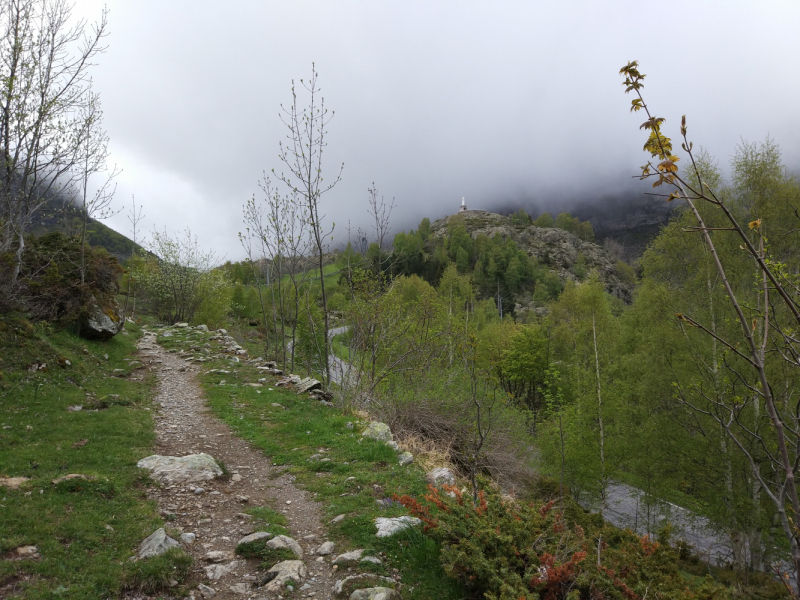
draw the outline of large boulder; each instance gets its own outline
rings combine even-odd
[[[137,463],[137,467],[148,469],[152,471],[150,477],[165,484],[186,483],[211,480],[223,474],[222,470],[213,458],[204,452],[181,457],[154,455],[142,459]]]
[[[107,340],[121,332],[124,326],[121,306],[112,298],[98,302],[95,296],[91,296],[87,307],[78,319],[78,332],[81,337],[92,340]]]

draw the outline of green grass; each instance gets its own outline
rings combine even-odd
[[[154,505],[145,498],[146,477],[135,465],[139,459],[150,454],[154,436],[149,400],[154,378],[146,374],[143,381],[133,381],[124,377],[133,370],[128,363],[140,331],[129,325],[130,336],[118,335],[108,342],[89,342],[64,331],[56,333],[45,327],[32,327],[20,343],[20,330],[26,330],[20,317],[10,324],[6,318],[0,331],[0,347],[19,349],[15,363],[44,362],[39,356],[63,357],[72,364],[48,360],[47,372],[7,370],[0,385],[0,475],[30,477],[31,481],[19,490],[0,489],[0,555],[23,545],[37,545],[42,560],[0,561],[0,587],[16,579],[20,597],[33,599],[48,598],[92,599],[117,596],[126,580],[149,589],[148,571],[165,571],[156,565],[128,563],[140,541],[162,524]],[[74,480],[52,485],[51,480],[73,472],[89,476],[91,481]],[[70,412],[67,407],[82,404],[85,410]]]
[[[464,594],[459,585],[442,572],[437,544],[417,530],[408,530],[382,540],[375,536],[374,518],[380,516],[392,517],[407,514],[404,508],[391,499],[396,494],[420,495],[426,491],[425,475],[415,466],[402,467],[397,464],[397,453],[385,444],[361,437],[357,428],[347,428],[357,418],[304,396],[279,388],[252,388],[241,384],[256,381],[263,376],[244,362],[232,363],[224,359],[205,363],[204,369],[223,368],[231,373],[201,375],[200,379],[214,413],[231,427],[233,431],[271,458],[275,466],[287,469],[296,477],[296,484],[313,493],[323,507],[325,522],[342,513],[349,515],[342,523],[329,526],[329,539],[337,543],[336,554],[355,548],[364,548],[369,554],[381,555],[384,565],[358,568],[389,576],[394,568],[399,570],[407,597],[418,599],[439,598],[443,600],[463,598]],[[268,506],[248,511],[270,526],[265,530],[284,533],[282,516]],[[163,339],[163,345],[174,348],[186,347],[198,333],[176,331],[173,337]],[[331,461],[310,460],[311,456],[319,453]],[[226,385],[218,386],[220,379],[226,379]]]
[[[335,335],[331,339],[331,353],[344,360],[350,360],[350,349],[348,344],[350,335],[349,331]]]

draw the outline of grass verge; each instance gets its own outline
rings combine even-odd
[[[0,476],[31,478],[17,490],[0,487],[0,559],[0,593],[0,597],[92,599],[118,596],[126,581],[140,589],[154,589],[179,577],[180,571],[170,556],[162,560],[169,568],[145,561],[135,564],[128,561],[141,541],[162,524],[155,507],[144,495],[149,482],[135,463],[151,452],[154,436],[149,400],[155,378],[131,359],[141,330],[128,324],[128,335],[118,335],[107,342],[88,342],[68,332],[27,324],[22,317],[3,315],[0,338],[6,369],[0,384]],[[28,560],[7,560],[18,546],[37,546],[38,556]],[[70,474],[83,474],[89,479],[70,479],[54,485],[52,480]],[[44,363],[48,366],[33,372],[18,367]],[[12,358],[4,352],[16,352]]]
[[[204,362],[204,370],[222,369],[226,372],[200,375],[200,380],[214,413],[231,427],[234,432],[270,457],[276,467],[288,470],[296,477],[296,484],[315,494],[316,500],[321,502],[328,521],[341,514],[347,515],[341,522],[329,525],[329,538],[336,543],[336,554],[360,547],[368,554],[381,557],[383,564],[360,568],[364,572],[398,576],[402,582],[404,598],[452,600],[464,597],[464,592],[456,581],[446,576],[439,561],[439,548],[434,541],[415,530],[406,530],[388,538],[376,538],[375,517],[393,517],[407,514],[406,510],[391,498],[396,494],[418,495],[426,491],[424,475],[417,466],[400,466],[397,461],[397,452],[385,444],[360,436],[358,419],[303,395],[271,385],[273,378],[267,378],[264,387],[254,388],[243,384],[256,382],[264,377],[252,365],[223,358]],[[175,330],[171,336],[158,339],[166,348],[185,349],[198,341],[198,331]],[[280,514],[267,508],[251,511],[255,516],[282,530]]]

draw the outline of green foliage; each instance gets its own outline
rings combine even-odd
[[[532,220],[530,216],[521,208],[516,212],[511,214],[509,217],[511,224],[515,226],[519,226],[523,227],[531,224]]]
[[[203,274],[197,282],[196,293],[199,299],[199,303],[189,322],[196,324],[207,324],[211,329],[220,327],[225,324],[225,319],[233,307],[232,296],[233,291],[227,278],[223,272],[217,270],[213,270]],[[256,314],[256,306],[257,300],[254,289],[242,290],[242,300],[245,305],[235,305],[242,318],[254,318]]]
[[[569,213],[565,212],[557,215],[554,222],[554,226],[574,234],[584,241],[594,241],[594,233],[590,222],[586,221],[582,222],[578,219]]]
[[[621,280],[625,283],[636,284],[636,273],[634,269],[628,264],[621,260],[617,260],[615,264],[615,269],[619,276]]]
[[[193,320],[197,312],[210,325],[219,323],[230,310],[231,286],[225,270],[212,269],[215,258],[214,253],[201,250],[196,240],[187,229],[185,234],[174,239],[165,233],[153,232],[151,244],[153,255],[149,256],[141,269],[134,272],[151,312],[170,323]]]
[[[543,212],[533,223],[535,226],[543,228],[551,228],[555,226],[554,220],[552,216],[549,212]]]

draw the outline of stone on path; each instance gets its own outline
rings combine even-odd
[[[183,544],[189,545],[194,543],[196,539],[196,533],[182,533],[179,538],[179,541]]]
[[[403,452],[398,455],[398,463],[402,466],[406,466],[414,462],[414,456],[409,452]]]
[[[362,436],[377,440],[378,441],[388,442],[394,440],[389,426],[384,423],[378,422],[371,422],[362,433]]]
[[[197,588],[200,594],[205,598],[213,598],[216,594],[216,590],[206,585],[201,583]]]
[[[274,576],[272,580],[264,586],[263,591],[267,593],[276,593],[281,591],[287,581],[291,580],[297,584],[307,576],[307,570],[303,562],[299,560],[290,560],[278,563],[266,572],[270,576]]]
[[[247,595],[250,591],[250,586],[246,583],[238,583],[230,586],[229,588],[231,592],[242,595]]]
[[[203,557],[207,562],[217,563],[221,563],[232,559],[234,554],[230,551],[217,550],[213,550],[206,553]]]
[[[334,585],[332,591],[336,596],[349,598],[356,588],[365,584],[392,586],[397,582],[387,577],[366,573],[346,577],[341,580],[337,580]]]
[[[139,560],[160,555],[164,553],[171,548],[180,547],[180,543],[169,537],[163,528],[159,528],[142,542],[139,547],[138,558]]]
[[[350,595],[349,600],[400,600],[400,595],[393,588],[379,587],[369,588],[356,590]]]
[[[337,524],[341,522],[346,518],[346,514],[341,514],[339,515],[330,520],[331,525],[332,524]]]
[[[151,478],[166,484],[185,483],[211,480],[223,474],[222,470],[213,458],[204,452],[181,457],[154,455],[142,459],[137,463],[137,467],[148,469],[152,471]]]
[[[246,561],[235,560],[228,564],[213,564],[204,568],[206,575],[209,580],[215,581],[220,579],[240,566],[244,565]]]
[[[363,563],[365,562],[380,565],[382,564],[382,562],[379,558],[372,556],[363,556],[359,562]]]
[[[260,531],[253,533],[242,538],[238,542],[236,546],[249,543],[264,539],[269,539],[273,537],[272,533]]]
[[[332,564],[336,565],[345,566],[353,564],[359,561],[364,553],[364,549],[358,549],[345,553],[341,554],[333,559]]]
[[[329,555],[333,552],[335,545],[332,541],[327,541],[322,544],[319,547],[315,552],[317,555],[322,556]]]
[[[435,486],[439,486],[445,484],[450,485],[454,485],[456,481],[455,476],[449,468],[443,467],[439,467],[432,470],[426,474],[426,478],[429,483]]]
[[[402,517],[390,518],[379,517],[375,519],[375,524],[377,528],[376,537],[388,537],[407,528],[419,525],[423,522],[416,517],[406,516],[402,516]]]
[[[268,548],[276,550],[285,549],[292,551],[298,558],[302,558],[303,554],[303,551],[299,543],[292,538],[284,535],[279,535],[268,541],[265,545]]]

